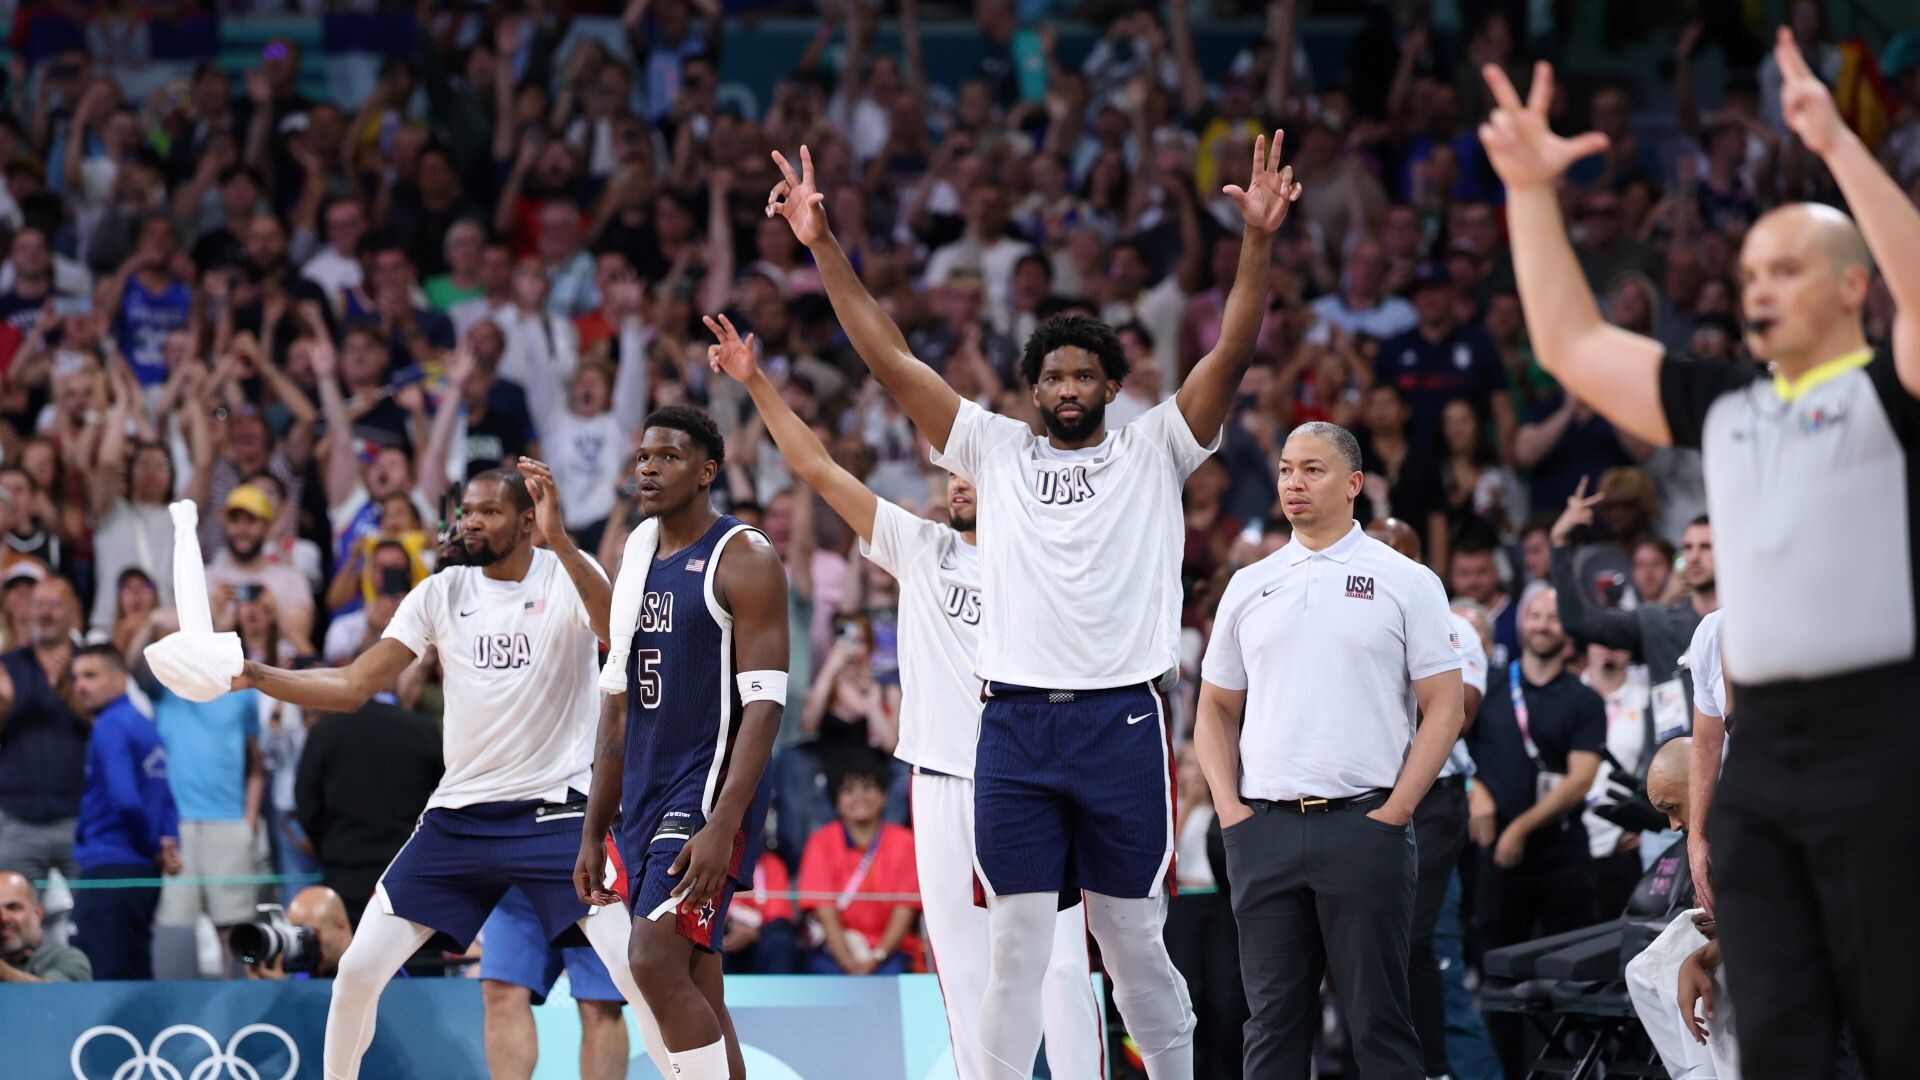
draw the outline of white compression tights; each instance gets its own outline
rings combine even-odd
[[[1085,892],[1088,924],[1099,944],[1118,1009],[1145,1062],[1150,1080],[1192,1080],[1191,1039],[1196,1022],[1184,979],[1171,962],[1162,937],[1166,898],[1123,899]],[[1042,985],[1050,960],[1057,905],[1055,894],[1030,893],[995,898],[989,905],[991,952],[987,991],[980,1018],[980,1053],[984,1074],[994,1080],[1026,1080],[1042,1040]]]
[[[324,1040],[324,1075],[327,1080],[358,1080],[361,1059],[372,1040],[380,995],[400,967],[434,934],[429,928],[388,913],[379,895],[367,907],[334,981]],[[631,925],[623,908],[614,907],[581,920],[580,927],[634,1013],[650,1058],[663,1076],[673,1076],[657,1026],[632,977],[627,954]]]

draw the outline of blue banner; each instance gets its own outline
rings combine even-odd
[[[322,1047],[331,983],[323,981],[281,982],[167,982],[0,987],[0,1075],[38,1080],[216,1080],[297,1080],[320,1076]],[[890,978],[775,976],[728,978],[727,997],[754,1080],[931,1080],[955,1076],[942,999],[933,975]],[[378,1029],[360,1074],[369,1080],[422,1077],[450,1080],[486,1080],[479,985],[469,979],[416,979],[391,982],[381,998]],[[562,986],[535,1013],[541,1056],[534,1080],[578,1077],[580,1030],[578,1012]],[[632,1080],[659,1080],[628,1011]]]

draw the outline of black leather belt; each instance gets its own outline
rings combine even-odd
[[[1358,795],[1338,798],[1321,798],[1307,797],[1283,800],[1242,799],[1245,804],[1259,812],[1294,811],[1303,814],[1313,812],[1330,812],[1362,807],[1370,807],[1377,803],[1384,802],[1390,793],[1384,788]]]
[[[1430,790],[1437,791],[1464,789],[1467,778],[1464,774],[1456,774],[1437,778],[1431,786]]]

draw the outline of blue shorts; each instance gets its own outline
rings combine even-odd
[[[387,912],[438,931],[442,943],[464,951],[510,887],[519,887],[547,943],[566,946],[586,944],[575,924],[594,910],[579,899],[571,878],[580,849],[584,796],[579,802],[552,804],[530,801],[428,809],[413,834],[382,875],[375,898]]]
[[[583,946],[552,948],[529,899],[517,887],[507,891],[481,929],[483,948],[478,977],[523,987],[531,991],[533,1004],[544,1003],[563,968],[568,975],[571,995],[576,1000],[621,1002],[623,998],[593,948]]]
[[[1057,691],[989,683],[977,745],[974,782],[976,877],[987,896],[1088,891],[1128,900],[1173,893],[1175,788],[1169,723],[1162,695],[1148,684],[1101,690]]]
[[[705,907],[697,910],[683,910],[672,893],[682,879],[668,873],[685,844],[706,822],[700,810],[674,810],[627,819],[617,840],[615,891],[621,895],[634,918],[657,921],[674,912],[679,934],[704,951],[720,952],[728,908],[736,889],[751,884],[753,867],[758,859],[771,789],[770,780],[764,775],[745,823],[735,834],[726,884]]]

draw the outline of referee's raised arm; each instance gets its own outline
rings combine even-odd
[[[1607,137],[1595,131],[1567,139],[1552,132],[1547,119],[1552,95],[1552,68],[1543,61],[1535,65],[1529,99],[1524,104],[1502,68],[1487,64],[1482,73],[1497,103],[1478,132],[1489,159],[1506,187],[1515,278],[1532,344],[1541,366],[1562,383],[1568,392],[1632,435],[1658,446],[1672,445],[1673,439],[1662,408],[1659,373],[1664,349],[1658,342],[1606,324],[1572,248],[1554,189],[1555,180],[1575,161],[1606,149]]]

